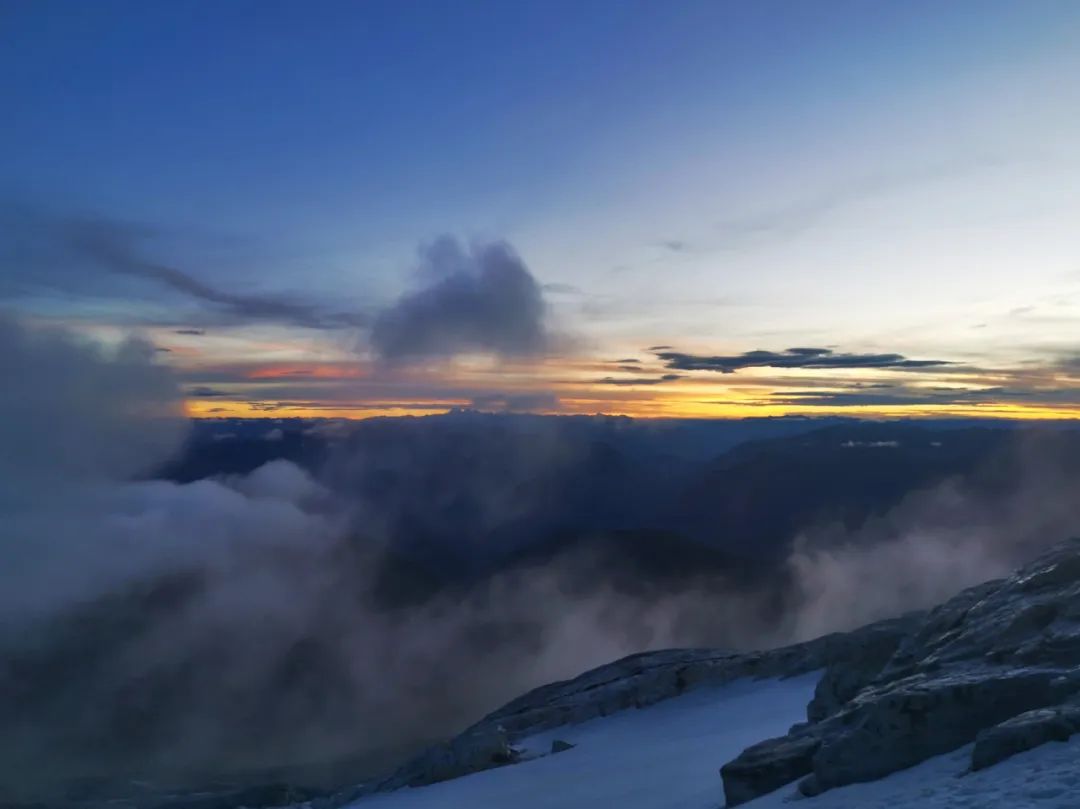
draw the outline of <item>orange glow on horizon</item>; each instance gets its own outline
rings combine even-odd
[[[584,398],[563,398],[559,409],[529,411],[544,415],[618,415],[641,419],[659,418],[739,419],[757,417],[804,416],[848,416],[870,419],[893,418],[997,418],[1015,420],[1051,420],[1080,419],[1080,407],[1008,403],[937,405],[863,405],[821,406],[703,402],[656,399],[618,401]],[[231,401],[190,399],[185,409],[192,418],[338,418],[358,420],[376,417],[441,414],[456,408],[470,407],[470,403],[463,400],[447,400],[411,403],[408,407],[394,402],[331,403],[314,406],[308,402],[285,402]]]
[[[358,379],[367,376],[364,370],[354,363],[328,363],[320,364],[308,363],[306,364],[294,364],[256,368],[247,374],[247,378],[255,380],[282,379]]]

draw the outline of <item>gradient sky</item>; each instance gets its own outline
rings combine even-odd
[[[0,132],[0,308],[41,325],[63,324],[107,341],[140,332],[182,376],[194,415],[350,415],[441,412],[449,407],[684,416],[730,416],[825,412],[1071,416],[1080,412],[1080,4],[1073,2],[768,2],[556,2],[68,2],[0,0],[0,84],[6,117]]]

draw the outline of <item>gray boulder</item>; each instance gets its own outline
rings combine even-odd
[[[971,770],[979,770],[993,765],[1014,755],[1052,741],[1066,741],[1080,730],[1080,707],[1073,705],[1038,709],[1023,713],[979,733],[972,751]]]
[[[748,748],[737,758],[720,768],[727,805],[732,807],[773,791],[812,772],[814,756],[821,744],[821,739],[811,734],[800,736],[789,736],[770,739]]]
[[[1076,684],[1060,681],[1058,672],[1020,670],[1001,672],[977,670],[903,682],[860,695],[851,706],[820,729],[822,740],[813,760],[814,785],[821,789],[877,779],[969,743],[980,731],[1033,708],[1055,704],[1069,694]]]

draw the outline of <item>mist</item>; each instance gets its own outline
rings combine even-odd
[[[357,478],[384,473],[364,452],[346,445],[315,473],[279,459],[246,474],[177,483],[149,476],[181,449],[186,429],[181,391],[147,342],[134,339],[108,349],[67,334],[0,320],[0,371],[22,382],[0,392],[0,525],[0,701],[8,719],[0,733],[0,781],[18,796],[46,794],[64,780],[90,775],[163,777],[194,782],[223,773],[348,759],[358,774],[459,729],[527,689],[645,649],[695,645],[743,649],[779,645],[934,604],[963,587],[1006,572],[1038,550],[1079,531],[1076,471],[1045,442],[1017,438],[1006,475],[992,468],[982,480],[950,480],[919,492],[852,532],[827,524],[808,525],[792,539],[792,550],[764,578],[712,572],[660,582],[626,580],[606,557],[589,547],[469,576],[407,597],[393,588],[431,571],[392,539],[401,531],[393,490],[380,499],[351,497]],[[583,450],[563,433],[538,431],[521,440],[503,440],[498,474],[480,476],[464,462],[456,468],[486,524],[513,527],[521,516],[530,485],[540,472],[578,464]],[[411,476],[394,484],[426,493],[440,447],[400,459]]]

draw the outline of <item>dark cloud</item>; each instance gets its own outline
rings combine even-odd
[[[705,356],[664,350],[654,347],[653,351],[669,368],[681,370],[699,370],[731,373],[750,367],[838,369],[863,368],[881,368],[906,369],[940,367],[953,364],[942,360],[913,360],[894,353],[862,354],[844,353],[838,354],[829,349],[796,347],[780,352],[757,350],[738,355]]]
[[[487,393],[473,397],[471,405],[473,409],[492,412],[518,412],[551,411],[560,409],[560,401],[554,393],[541,391],[524,393]]]
[[[664,350],[672,349],[674,347],[670,345],[653,345],[655,346],[650,346],[645,349],[647,351],[654,352]]]
[[[659,242],[659,246],[669,251],[677,253],[683,253],[689,251],[689,245],[686,241],[678,239],[668,239]]]
[[[186,392],[189,397],[200,398],[208,398],[228,396],[231,395],[228,392],[215,388],[203,386],[196,386],[198,387],[189,388]]]
[[[145,252],[145,244],[158,234],[148,227],[97,217],[58,217],[24,209],[7,209],[0,218],[0,234],[11,236],[16,246],[6,257],[14,264],[32,269],[37,266],[65,268],[61,274],[53,273],[53,281],[60,287],[70,286],[77,270],[91,268],[129,277],[145,279],[203,304],[208,304],[232,321],[271,321],[310,328],[327,329],[364,326],[368,318],[358,313],[330,312],[313,303],[277,296],[233,293],[221,289],[185,271],[157,260]],[[203,334],[201,329],[181,329],[178,334]]]
[[[539,284],[512,247],[504,242],[477,244],[466,250],[454,238],[444,237],[421,249],[421,278],[430,279],[427,286],[406,294],[377,316],[371,335],[371,346],[383,361],[396,364],[475,353],[504,357],[539,356],[550,346],[551,336],[546,325],[546,307]]]
[[[673,381],[681,378],[681,374],[674,374],[672,373],[654,377],[636,377],[628,378],[606,377],[594,381],[598,384],[617,386],[651,386]]]
[[[1070,372],[1080,371],[1080,354],[1067,356],[1057,361],[1056,367],[1062,370]]]
[[[783,403],[816,406],[895,406],[914,405],[991,404],[1020,399],[1045,401],[1062,398],[1062,391],[1027,391],[997,387],[973,388],[938,387],[888,387],[881,389],[871,385],[861,389],[850,389],[838,391],[807,390],[779,391],[772,394],[772,398]],[[1074,400],[1077,394],[1073,390],[1070,395]]]
[[[610,364],[640,364],[642,360],[635,358],[623,358],[625,359],[612,360],[606,361]]]
[[[187,328],[182,329],[177,329],[173,332],[178,335],[197,336],[205,335],[205,330],[201,329]]]

